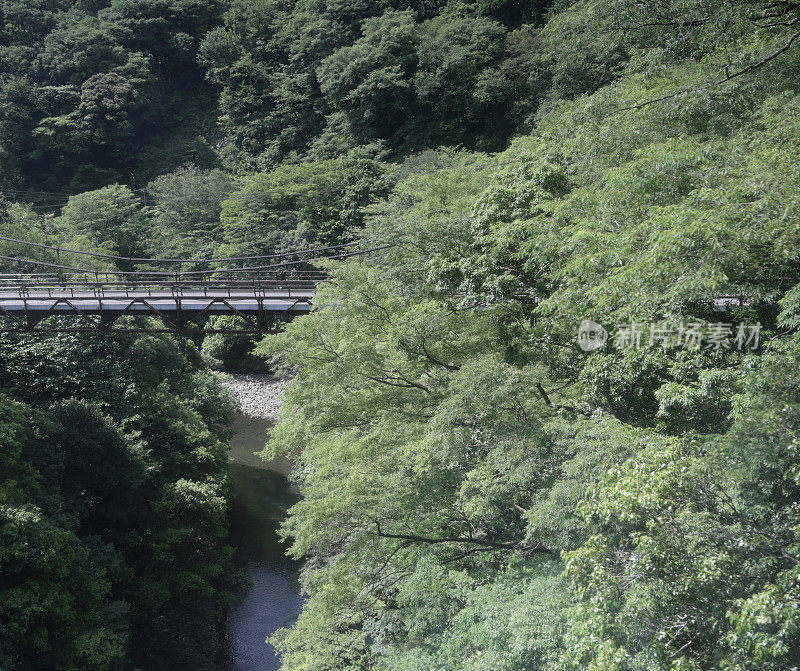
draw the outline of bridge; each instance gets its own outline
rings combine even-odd
[[[62,252],[98,257],[126,266],[175,264],[179,270],[96,270],[29,259],[0,255],[0,260],[23,267],[33,267],[43,272],[21,272],[0,274],[0,333],[82,332],[87,333],[179,333],[184,334],[235,333],[256,335],[276,331],[283,322],[310,311],[317,284],[326,274],[316,269],[314,262],[326,259],[340,259],[384,248],[360,249],[356,243],[269,255],[210,259],[140,259],[58,248],[0,236],[0,240],[56,251],[59,260]],[[240,266],[184,271],[180,266],[231,265],[236,263]],[[233,317],[222,327],[209,318],[223,315]],[[255,261],[261,265],[246,265]]]

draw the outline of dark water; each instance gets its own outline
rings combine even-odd
[[[281,627],[292,626],[302,605],[297,580],[298,565],[285,557],[285,548],[280,542],[276,532],[289,507],[297,498],[290,490],[285,477],[269,470],[235,462],[232,466],[232,480],[234,499],[231,509],[231,530],[232,540],[238,551],[238,560],[252,577],[253,586],[242,602],[229,613],[226,624],[226,658],[228,671],[276,671],[280,666],[271,644],[265,643],[268,636]],[[264,446],[262,441],[255,449]]]

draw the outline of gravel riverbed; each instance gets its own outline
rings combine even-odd
[[[222,381],[222,385],[231,392],[238,401],[242,414],[252,418],[261,419],[276,420],[288,381],[265,374],[250,374],[232,375],[228,374]]]

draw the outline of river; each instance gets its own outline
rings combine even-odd
[[[280,664],[271,645],[265,639],[279,628],[292,625],[299,613],[302,604],[297,578],[299,566],[284,555],[285,548],[276,532],[289,507],[298,498],[290,489],[286,476],[291,465],[285,459],[266,463],[252,453],[262,450],[273,421],[266,418],[255,418],[240,414],[234,418],[234,435],[229,444],[232,463],[231,479],[233,496],[230,512],[232,541],[237,549],[237,560],[252,578],[253,586],[242,601],[228,615],[226,623],[226,671],[276,671]]]

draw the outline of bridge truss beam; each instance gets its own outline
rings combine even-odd
[[[260,297],[254,297],[245,304],[229,297],[208,297],[200,301],[195,297],[173,296],[166,306],[148,296],[135,296],[126,298],[122,307],[119,301],[113,301],[111,305],[101,299],[88,302],[66,297],[53,297],[45,302],[22,298],[20,304],[0,304],[0,333],[46,333],[67,332],[90,333],[156,333],[207,334],[220,333],[257,335],[275,332],[281,323],[310,310],[310,298],[304,297],[278,302]],[[229,328],[210,327],[200,323],[208,318],[219,315],[234,316],[242,325]],[[119,322],[125,316],[154,318],[143,327],[140,320],[133,326]],[[56,316],[75,318],[51,323],[49,319]]]

